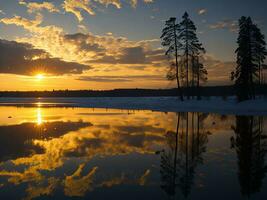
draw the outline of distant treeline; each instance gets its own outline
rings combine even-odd
[[[30,97],[89,97],[151,97],[178,96],[177,91],[178,92],[176,88],[172,89],[125,89],[103,90],[64,90],[42,91],[0,91],[0,97],[21,97],[25,98]],[[222,97],[233,96],[236,94],[234,86],[205,86],[207,87],[202,87],[198,89],[201,95],[206,97],[213,96],[220,96]],[[267,95],[267,85],[261,85],[256,87],[256,91],[257,95]],[[187,89],[183,89],[185,94],[193,95],[195,92],[195,88],[191,88]]]

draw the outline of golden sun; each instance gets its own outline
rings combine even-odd
[[[44,75],[42,74],[37,74],[36,77],[37,81],[38,79],[39,81],[44,79]]]

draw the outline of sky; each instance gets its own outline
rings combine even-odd
[[[254,22],[258,24],[266,36],[267,0],[134,0],[0,0],[0,90],[27,90],[92,89],[99,90],[119,88],[170,88],[176,85],[166,80],[166,75],[169,65],[164,54],[164,49],[161,45],[160,37],[166,21],[171,17],[176,17],[179,23],[184,12],[187,11],[197,27],[197,34],[207,52],[203,60],[209,74],[207,85],[223,85],[230,84],[229,75],[235,66],[235,54],[238,26],[238,20],[242,15],[251,16]]]

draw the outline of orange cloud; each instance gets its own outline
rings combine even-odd
[[[31,13],[39,11],[46,10],[49,12],[60,12],[58,8],[56,8],[54,4],[50,2],[40,2],[42,3],[34,2],[27,2],[24,0],[20,0],[19,3],[19,4],[27,7],[28,8],[28,12]]]
[[[95,15],[95,8],[99,5],[97,4],[103,5],[107,7],[110,5],[112,5],[116,7],[117,9],[121,9],[122,7],[122,1],[120,0],[93,0],[95,1],[89,0],[78,0],[80,1],[74,0],[64,0],[63,7],[65,11],[71,13],[75,15],[79,22],[80,21],[81,22],[84,18],[82,14],[81,15],[81,11],[84,11],[91,15]],[[134,9],[137,6],[138,0],[127,0]],[[144,3],[152,3],[155,1],[153,0],[143,0]]]

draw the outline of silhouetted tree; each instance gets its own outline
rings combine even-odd
[[[170,18],[167,22],[166,20],[165,28],[163,29],[161,38],[162,40],[162,44],[164,47],[168,47],[166,53],[171,61],[171,64],[169,72],[166,77],[170,80],[175,80],[176,78],[178,93],[182,101],[183,101],[183,94],[182,89],[180,84],[179,75],[179,66],[178,59],[179,55],[178,54],[178,50],[180,47],[180,43],[178,42],[177,33],[179,27],[177,23],[176,25],[176,18]]]
[[[203,83],[207,82],[208,78],[207,77],[208,73],[203,64],[203,63],[200,62],[200,57],[198,56],[194,56],[192,57],[193,73],[193,83],[197,85],[195,85],[193,86],[197,88],[197,99],[200,100],[200,83],[203,82]]]
[[[184,19],[182,21],[179,25],[178,38],[180,43],[180,47],[179,49],[184,58],[184,62],[186,74],[186,87],[188,91],[190,84],[192,88],[194,85],[194,78],[195,74],[193,73],[197,73],[200,71],[198,70],[197,70],[199,66],[197,65],[191,64],[191,70],[190,67],[190,63],[193,63],[193,59],[198,60],[198,64],[199,63],[199,59],[195,59],[197,56],[198,58],[201,53],[205,53],[205,49],[203,48],[201,43],[199,41],[196,32],[196,27],[193,22],[189,17],[188,13],[186,11],[185,13],[182,18]],[[189,76],[191,71],[191,81]],[[194,69],[195,66],[197,69]],[[189,98],[189,95],[186,96]]]
[[[170,80],[177,80],[177,86],[181,99],[183,99],[183,95],[182,88],[186,87],[187,91],[187,98],[189,98],[189,90],[193,91],[192,88],[197,88],[198,91],[199,89],[201,79],[203,81],[207,79],[207,72],[204,67],[200,60],[205,51],[198,39],[196,32],[196,28],[193,22],[189,17],[187,12],[184,13],[182,22],[178,24],[176,22],[176,18],[171,18],[167,21],[161,37],[163,46],[168,47],[168,49],[166,53],[171,61],[171,66],[166,78]]]
[[[253,26],[253,35],[252,40],[253,38],[253,43],[254,59],[256,63],[258,66],[258,74],[259,86],[262,82],[262,64],[264,61],[267,55],[266,46],[265,37],[261,32],[261,31],[255,23]]]
[[[261,79],[261,65],[264,59],[265,59],[266,53],[264,37],[261,33],[259,28],[253,23],[250,17],[243,17],[239,21],[239,36],[237,41],[238,47],[236,51],[237,55],[237,66],[234,72],[232,72],[231,77],[232,80],[235,81],[235,85],[237,90],[237,96],[239,101],[251,99],[255,99],[255,82]]]
[[[265,163],[265,159],[267,148],[267,144],[266,137],[263,133],[262,125],[263,125],[263,117],[243,116],[236,116],[236,124],[233,128],[235,135],[235,139],[233,136],[231,139],[232,143],[232,147],[236,149],[238,160],[238,164],[239,170],[238,174],[241,190],[242,195],[248,196],[248,197],[252,194],[260,191],[263,180],[267,171],[267,167]]]

